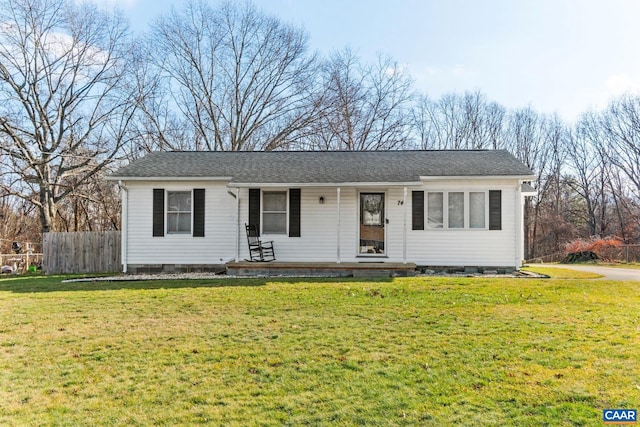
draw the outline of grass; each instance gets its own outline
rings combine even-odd
[[[636,263],[612,262],[599,262],[598,265],[617,268],[632,269],[640,269],[640,263]]]
[[[640,283],[547,279],[446,278],[409,278],[388,280],[270,279],[165,281],[102,283],[62,283],[55,276],[0,279],[0,425],[301,425],[439,425],[601,426],[603,408],[640,409],[640,375],[637,362],[640,351]]]
[[[551,278],[556,279],[591,279],[600,278],[604,276],[593,273],[585,271],[574,270],[566,268],[558,267],[554,267],[530,265],[522,268],[523,270],[545,275]]]

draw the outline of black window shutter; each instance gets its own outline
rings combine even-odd
[[[257,228],[257,230],[260,230],[260,189],[249,189],[249,216],[248,220],[250,225],[255,225]]]
[[[412,230],[424,230],[424,215],[425,211],[424,202],[424,191],[412,191]]]
[[[289,237],[301,237],[301,189],[289,189]]]
[[[153,237],[160,237],[164,236],[164,202],[165,194],[164,189],[153,189],[153,211],[152,215],[153,219],[152,232]]]
[[[501,190],[489,190],[489,230],[501,230]]]
[[[193,189],[193,216],[194,220],[193,231],[193,237],[204,237],[205,233],[205,189]]]

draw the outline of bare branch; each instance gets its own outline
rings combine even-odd
[[[28,183],[13,193],[39,207],[43,231],[55,228],[56,205],[75,190],[65,180],[73,175],[75,185],[79,186],[105,168],[120,152],[127,139],[130,121],[136,107],[130,92],[125,89],[129,76],[127,65],[130,48],[126,23],[119,14],[104,12],[89,4],[78,4],[69,0],[2,0],[0,16],[3,25],[0,30],[0,137],[3,141],[0,148],[15,164],[14,171]]]

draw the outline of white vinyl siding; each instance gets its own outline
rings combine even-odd
[[[235,257],[236,227],[236,201],[227,191],[226,183],[217,183],[198,181],[172,182],[160,181],[140,182],[132,181],[126,183],[128,194],[127,263],[131,265],[144,264],[156,265],[169,264],[220,264]],[[205,207],[205,220],[206,238],[195,238],[189,233],[167,234],[162,237],[152,237],[152,208],[153,188],[163,188],[166,194],[170,192],[191,192],[195,188],[201,188],[206,190]],[[242,228],[242,244],[246,245],[246,238]],[[168,202],[164,210],[168,211]]]
[[[335,187],[301,188],[300,197],[301,224],[300,237],[290,237],[286,234],[270,234],[264,239],[273,241],[277,261],[304,262],[337,262],[338,239],[337,192]],[[357,207],[357,191],[352,188],[341,188],[340,251],[344,261],[350,260],[355,262],[357,247],[357,225],[359,221]],[[244,225],[248,217],[248,189],[240,189],[240,222]],[[240,245],[240,260],[245,259],[249,257],[243,227]],[[261,188],[262,193],[282,191],[274,188]],[[322,196],[323,202],[319,203]]]
[[[521,204],[516,188],[516,182],[501,179],[479,181],[468,180],[427,182],[420,190],[425,191],[425,204],[428,204],[429,194],[443,194],[445,206],[447,206],[447,192],[465,192],[466,219],[467,223],[465,228],[461,229],[442,228],[438,229],[431,227],[425,221],[425,230],[411,230],[410,225],[407,234],[407,261],[426,266],[486,266],[495,267],[516,265],[518,236],[521,232],[522,222],[516,218],[516,206]],[[490,190],[502,190],[502,230],[488,230],[488,191]],[[393,246],[390,237],[389,252],[391,256],[397,254],[394,250],[401,242]],[[387,236],[396,236],[390,228]],[[430,215],[427,206],[424,210]],[[444,213],[448,213],[447,207]],[[446,218],[442,221],[446,224]]]
[[[408,187],[406,199],[402,187],[381,186],[374,188],[342,187],[340,193],[340,216],[338,220],[337,187],[301,187],[301,236],[292,238],[284,234],[271,234],[267,240],[273,240],[277,261],[289,262],[337,262],[339,248],[341,262],[357,262],[359,222],[358,198],[360,192],[386,192],[387,198],[385,253],[384,262],[402,262],[404,248],[406,243],[406,261],[420,265],[443,266],[514,266],[520,250],[516,246],[521,240],[521,220],[515,220],[516,211],[521,209],[515,180],[474,180],[425,182],[422,186]],[[240,260],[248,258],[247,244],[244,226],[248,218],[248,188],[239,189],[239,206],[231,193],[236,194],[236,188],[229,189],[224,182],[192,181],[175,182],[159,181],[140,182],[133,181],[124,183],[128,187],[127,264],[176,265],[224,263],[235,258],[237,238]],[[205,189],[205,227],[207,231],[205,238],[194,238],[189,234],[168,234],[161,238],[152,237],[152,216],[153,188],[161,188],[167,192],[185,192],[197,188]],[[465,229],[432,228],[427,221],[439,221],[433,218],[425,219],[425,230],[411,230],[411,194],[413,190],[425,192],[425,212],[428,216],[429,194],[440,194],[440,212],[444,211],[439,223],[444,223],[448,212],[446,193],[451,192],[465,192]],[[488,230],[488,189],[502,191],[502,230]],[[263,192],[286,192],[285,188],[262,188]],[[482,222],[484,228],[474,228]],[[481,213],[484,202],[484,219]]]

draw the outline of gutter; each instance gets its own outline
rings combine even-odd
[[[215,182],[220,181],[224,182],[227,181],[231,181],[232,177],[210,177],[202,176],[204,177],[196,176],[140,176],[136,177],[124,176],[116,176],[115,175],[104,178],[108,181],[119,181],[125,179],[128,181],[213,181]]]
[[[435,176],[420,176],[421,181],[431,181],[454,180],[511,180],[516,179],[524,181],[532,181],[537,178],[533,175],[458,175],[452,176],[440,175]]]
[[[297,188],[311,188],[315,187],[324,188],[353,187],[363,188],[366,187],[382,188],[395,187],[418,187],[422,185],[422,181],[400,182],[379,181],[381,182],[314,182],[310,183],[300,182],[280,182],[276,183],[272,182],[232,182],[228,184],[228,188]]]

